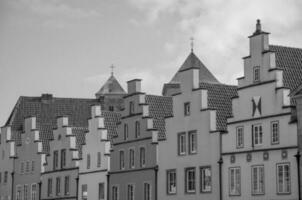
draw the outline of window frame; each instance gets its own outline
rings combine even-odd
[[[177,193],[177,174],[176,169],[170,169],[166,170],[166,191],[168,195],[176,195]],[[174,181],[175,187],[175,191],[171,191],[170,187],[171,183],[171,179],[170,179],[171,177],[170,176],[173,172],[175,175]]]
[[[229,187],[229,196],[241,196],[241,167],[237,166],[233,167],[229,167],[229,171],[228,169],[229,175],[228,173],[229,181],[228,180]],[[232,191],[232,186],[231,182],[234,182],[234,186],[235,192]],[[239,179],[237,176],[237,171],[239,171]],[[232,170],[234,171],[233,175],[235,176],[233,178],[232,176]],[[239,186],[237,189],[238,184]],[[239,180],[239,185],[238,183]]]
[[[117,185],[112,185],[111,190],[112,200],[119,200],[119,186]]]
[[[251,194],[254,195],[265,195],[265,174],[264,165],[252,165],[251,168]],[[262,188],[261,186],[262,190],[261,188],[262,191],[255,191],[254,188],[254,168],[257,168],[258,169],[257,172],[257,178],[261,178],[260,179],[256,181],[258,186],[258,189],[256,190],[259,190],[261,179],[263,179]],[[261,172],[258,170],[261,169],[262,168],[263,170],[263,175],[261,175]]]
[[[185,173],[185,194],[195,194],[196,192],[196,168],[194,167],[188,167],[184,169]],[[190,178],[188,173],[191,171],[195,172],[194,173],[194,179],[192,183],[193,183],[194,189],[189,189],[190,182],[189,178]]]
[[[291,193],[292,186],[291,183],[291,167],[290,162],[286,162],[284,163],[277,163],[276,166],[276,191],[278,195],[290,195]],[[289,191],[279,191],[279,177],[278,168],[279,166],[283,166],[283,179],[284,179],[285,179],[284,174],[285,173],[284,170],[284,166],[288,166],[289,170],[289,184],[288,182],[289,186]],[[284,185],[287,183],[283,182],[283,188],[284,190]],[[284,181],[285,181],[285,180],[282,180]]]
[[[185,132],[181,132],[177,134],[177,148],[178,154],[179,156],[183,156],[186,155],[186,134]],[[183,137],[183,140],[181,144],[181,141],[181,137]],[[183,150],[182,148],[183,146]],[[184,151],[181,151],[182,150]]]
[[[64,195],[66,196],[70,195],[70,176],[68,175],[64,177]]]
[[[151,200],[152,198],[152,187],[150,182],[143,182],[143,193],[144,197],[143,200]],[[146,186],[148,186],[148,190],[146,190]],[[146,196],[146,191],[148,191],[148,192]]]
[[[101,152],[97,152],[97,168],[100,168],[101,166],[101,159],[102,155],[101,157]]]
[[[253,141],[253,145],[255,146],[259,146],[263,145],[263,128],[261,123],[256,123],[258,124],[253,124],[252,127]],[[255,127],[258,127],[258,133],[257,131],[258,135],[257,138],[258,143],[256,145],[256,134]],[[261,138],[261,143],[259,143],[259,142]],[[259,128],[261,127],[261,132]]]
[[[200,193],[212,193],[212,167],[209,165],[205,166],[201,166],[200,169]],[[204,184],[203,179],[204,181],[204,177],[205,171],[203,171],[207,169],[209,169],[210,173],[210,189],[208,190],[206,190],[203,188]]]
[[[119,150],[119,160],[120,164],[119,162],[120,166],[120,170],[124,170],[125,168],[125,151],[123,150]],[[121,156],[122,155],[124,156]]]
[[[103,182],[99,182],[98,187],[98,200],[105,200],[105,183]],[[101,192],[101,188],[100,190],[101,186],[100,188],[101,184],[103,188],[102,193]]]
[[[22,200],[23,199],[22,196],[22,185],[18,184],[17,186],[16,184],[16,200]]]
[[[38,187],[36,183],[32,183],[34,184],[31,184],[31,198],[29,199],[33,200],[37,200],[37,195]],[[33,186],[35,186],[35,190],[33,190]]]
[[[129,104],[129,115],[133,115],[135,113],[134,110],[134,101],[130,101]]]
[[[58,150],[54,150],[53,153],[53,168],[54,170],[58,169],[59,165],[58,161],[59,163],[59,151]]]
[[[244,148],[244,126],[237,126],[236,129],[236,147],[237,149]],[[241,138],[242,138],[241,145],[239,144],[239,140],[240,136],[238,135],[241,133]],[[240,132],[239,130],[241,130],[241,132]]]
[[[50,197],[52,196],[52,189],[53,183],[52,182],[52,178],[48,178],[47,181],[47,196]]]
[[[24,184],[23,187],[23,200],[29,200],[29,197],[28,199],[29,195],[29,189],[28,184]]]
[[[272,120],[270,128],[271,130],[271,143],[272,145],[279,144],[280,142],[280,128],[279,121],[277,120],[273,121]],[[274,141],[274,124],[277,124],[277,136],[278,140],[276,141]]]
[[[66,168],[66,149],[61,149],[61,164],[60,162],[61,166],[61,168],[62,170],[65,166]]]
[[[197,154],[198,148],[198,140],[197,131],[195,130],[191,130],[193,131],[189,131],[188,134],[188,146],[189,150],[188,153],[192,155],[193,154]],[[194,142],[190,140],[192,139],[191,136],[195,136],[195,144],[194,143]],[[191,148],[195,145],[195,150],[194,150]]]
[[[59,177],[56,177],[56,196],[60,196],[61,194],[61,177],[57,176]]]
[[[140,121],[136,120],[138,121],[135,121],[135,136],[136,138],[140,137]]]
[[[126,190],[127,192],[127,200],[134,200],[135,198],[135,185],[132,183],[128,183],[127,186]],[[129,189],[131,190],[133,191],[129,191]]]
[[[134,169],[135,167],[135,151],[134,147],[130,147],[132,148],[129,148],[129,167],[130,169]],[[131,154],[133,151],[133,155]]]
[[[91,155],[88,153],[86,156],[86,169],[90,169],[91,167]]]
[[[88,184],[82,184],[81,187],[81,199],[84,200],[88,200]],[[83,190],[85,185],[86,189],[85,191]],[[86,192],[86,194],[83,193]]]
[[[190,102],[185,102],[184,105],[184,116],[190,116],[190,115],[191,111],[190,113],[191,109]]]
[[[141,146],[139,149],[139,153],[140,163],[140,167],[145,167],[146,165],[146,150],[145,146]],[[142,150],[144,150],[144,151],[142,155]]]
[[[253,69],[253,82],[256,83],[260,82],[261,78],[260,66],[254,66]],[[258,71],[258,73],[257,76],[258,74],[258,79],[256,79],[256,71]]]
[[[124,140],[127,140],[129,136],[128,124],[126,122],[124,125]]]

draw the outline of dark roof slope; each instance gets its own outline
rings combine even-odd
[[[302,85],[302,49],[298,48],[287,47],[274,45],[270,45],[270,50],[274,51],[276,56],[276,68],[279,68],[283,70],[283,80],[284,86],[288,88],[292,91],[297,88],[301,83]]]
[[[217,118],[215,119],[217,120],[216,129],[219,131],[223,131],[227,130],[226,124],[227,122],[227,117],[233,116],[232,115],[232,97],[237,96],[237,86],[234,86],[222,84],[201,83],[200,84],[200,88],[207,89],[208,91],[208,105],[209,109],[215,109]]]
[[[117,124],[120,123],[121,119],[121,114],[116,112],[104,111],[102,111],[102,115],[104,118],[104,123],[105,127],[107,130],[109,140],[110,140],[114,137],[118,135],[117,130]]]
[[[96,94],[97,97],[102,95],[111,94],[126,94],[126,93],[120,84],[117,80],[112,74],[109,78],[101,88]]]
[[[158,139],[161,140],[166,138],[165,127],[165,117],[168,117],[173,115],[173,106],[172,97],[168,97],[152,95],[146,95],[146,102],[149,106],[149,116],[153,118],[153,122],[154,128],[158,130]]]

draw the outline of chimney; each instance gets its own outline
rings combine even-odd
[[[128,94],[138,93],[141,92],[141,79],[135,79],[131,80],[127,82],[128,90]]]
[[[258,34],[262,32],[261,28],[261,24],[260,19],[257,19],[256,28],[256,30],[254,34]]]

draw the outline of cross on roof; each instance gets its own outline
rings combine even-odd
[[[113,63],[110,67],[111,69],[111,76],[113,76],[114,72],[115,65],[114,67]]]
[[[191,46],[191,52],[193,52],[194,44],[194,37],[192,37],[190,38],[191,42],[190,44]]]

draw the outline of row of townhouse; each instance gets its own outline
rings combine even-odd
[[[269,33],[262,31],[260,21],[257,21],[255,32],[249,38],[249,56],[244,57],[244,76],[238,79],[238,86],[228,85],[219,82],[216,78],[192,51],[169,83],[164,84],[162,96],[150,95],[141,91],[141,79],[135,79],[127,82],[127,94],[112,74],[103,87],[96,94],[96,99],[82,99],[56,98],[46,94],[39,97],[20,97],[5,126],[1,128],[0,199],[28,200],[45,199],[119,200],[220,199],[268,200],[277,199],[301,199],[301,172],[300,152],[302,148],[302,49],[279,46],[269,44]]]

